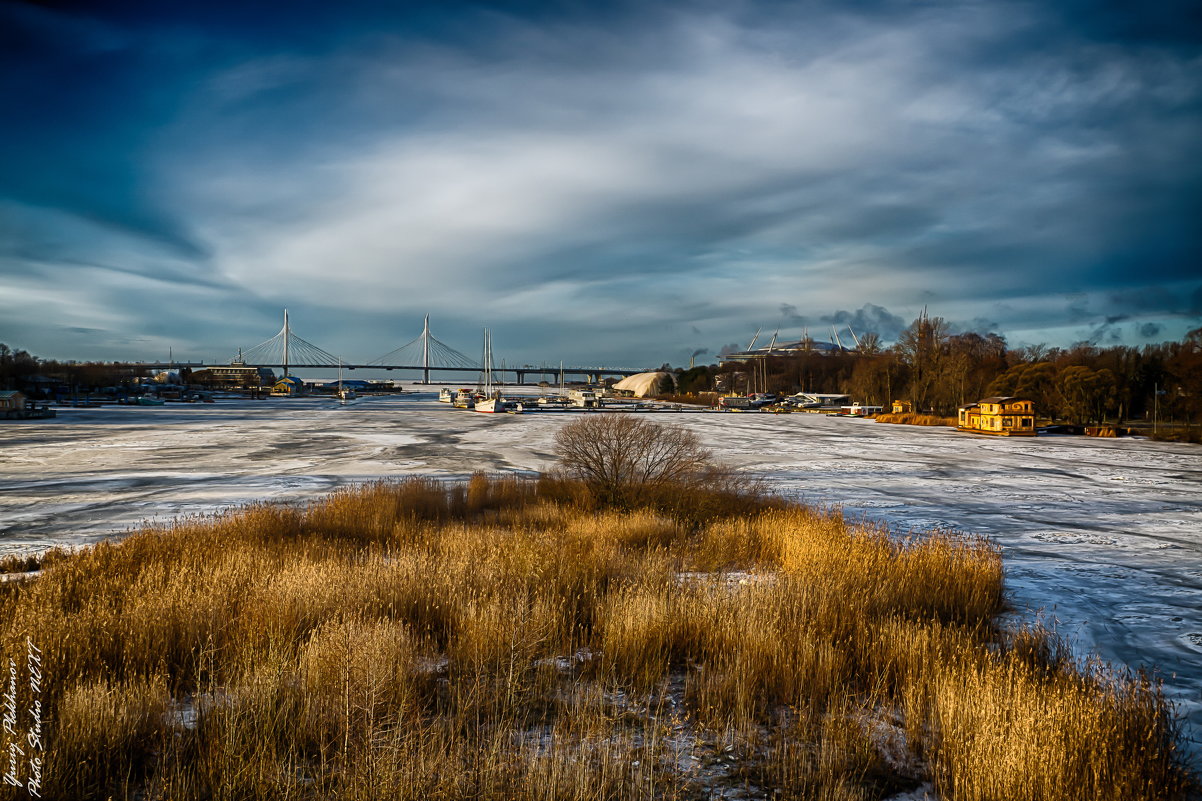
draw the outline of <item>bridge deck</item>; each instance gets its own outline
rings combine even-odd
[[[321,369],[336,370],[340,367],[345,370],[381,370],[390,371],[397,370],[466,373],[472,374],[482,372],[480,367],[448,367],[413,365],[396,365],[333,363],[329,364],[292,364],[287,365],[288,369]],[[561,373],[575,375],[616,375],[627,376],[649,371],[645,369],[596,367],[569,367],[524,365],[501,368],[493,368],[493,372],[518,373],[522,374],[535,373],[548,375]],[[138,363],[122,363],[125,367],[153,370],[176,369],[181,367],[198,368],[230,366],[224,363],[184,362],[167,363],[159,362],[142,362]],[[264,363],[247,364],[246,366],[284,369],[285,365],[281,363],[270,364]]]

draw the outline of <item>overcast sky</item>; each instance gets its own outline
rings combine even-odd
[[[1195,2],[1117,3],[900,2],[426,3],[287,2],[6,3],[0,4],[0,341],[51,358],[225,358],[276,333],[285,306],[299,335],[352,361],[369,361],[416,336],[428,311],[436,337],[474,356],[489,325],[498,358],[631,365],[686,364],[691,352],[746,344],[757,328],[825,339],[833,322],[891,339],[925,307],[962,330],[998,331],[1012,344],[1139,343],[1176,339],[1202,322],[1202,20]]]

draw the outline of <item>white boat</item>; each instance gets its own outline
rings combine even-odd
[[[443,387],[440,391],[438,401],[445,403],[452,403],[456,393],[448,387]]]
[[[572,405],[572,402],[566,393],[562,360],[560,364],[559,381],[559,390],[557,394],[545,395],[540,396],[536,402],[539,406],[546,407],[566,407]]]
[[[471,389],[460,389],[455,393],[451,402],[455,408],[464,408],[469,409],[473,407],[477,399],[475,391]]]
[[[499,391],[491,397],[476,401],[474,408],[476,412],[489,413],[502,413],[506,411],[506,401],[501,397]]]
[[[503,413],[520,414],[524,412],[524,405],[520,402],[504,399],[498,391],[491,397],[485,399],[477,400],[475,404],[475,410],[484,413]]]
[[[357,398],[356,393],[351,389],[343,387],[343,376],[341,359],[339,357],[339,364],[338,387],[335,394],[341,404],[345,405],[351,400]]]
[[[573,389],[568,391],[568,397],[570,404],[575,407],[588,408],[601,408],[603,404],[602,400],[595,391],[588,389],[577,390]]]
[[[500,390],[494,390],[492,380],[492,358],[491,335],[489,329],[484,330],[484,347],[482,361],[481,392],[484,397],[477,397],[474,406],[475,411],[485,413],[501,413],[509,411],[508,404],[502,396]]]

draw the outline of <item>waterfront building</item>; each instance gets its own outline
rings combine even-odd
[[[1025,398],[995,396],[959,407],[957,430],[1004,436],[1035,436],[1033,402]]]
[[[0,392],[0,414],[6,414],[9,412],[19,412],[24,410],[26,405],[26,397],[22,392],[14,390],[4,390]]]
[[[217,388],[239,389],[248,388],[255,388],[273,383],[275,374],[269,369],[252,366],[233,361],[229,366],[219,365],[195,370],[191,373],[190,382]]]
[[[293,376],[286,376],[275,383],[271,391],[271,395],[292,396],[296,396],[304,394],[305,386],[301,379]]]

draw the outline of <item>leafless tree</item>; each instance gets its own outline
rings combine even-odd
[[[632,502],[646,490],[654,490],[673,483],[689,483],[712,469],[711,454],[691,431],[675,425],[658,424],[636,415],[614,413],[590,415],[561,427],[554,440],[560,468],[567,476],[584,481],[603,502],[623,504]]]

